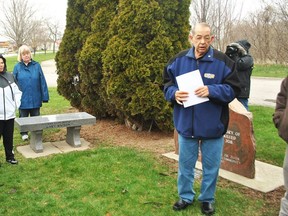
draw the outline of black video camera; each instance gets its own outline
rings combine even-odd
[[[234,46],[227,46],[225,54],[230,55],[230,54],[234,54],[238,52],[238,48]]]
[[[236,57],[237,55],[238,57],[238,51],[239,49],[235,46],[227,46],[226,49],[225,54],[231,58],[232,59]]]

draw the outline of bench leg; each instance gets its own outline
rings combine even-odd
[[[30,146],[33,151],[37,153],[39,153],[43,152],[42,137],[42,135],[43,131],[41,130],[37,131],[32,131],[31,133]]]
[[[73,147],[81,147],[80,134],[80,132],[81,126],[78,126],[74,127],[67,127],[66,142]]]

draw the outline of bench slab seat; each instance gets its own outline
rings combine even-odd
[[[66,142],[73,147],[81,147],[80,135],[81,125],[92,125],[96,123],[96,117],[85,112],[78,112],[74,113],[70,113],[49,115],[35,116],[31,117],[15,118],[15,122],[21,132],[25,132],[30,131],[31,133],[30,143],[30,147],[37,153],[43,152],[42,135],[44,129],[55,128],[60,128],[67,127]]]

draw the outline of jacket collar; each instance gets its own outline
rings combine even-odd
[[[213,48],[210,46],[207,53],[202,57],[197,60],[204,61],[213,61],[213,57],[214,51],[213,53]],[[193,47],[189,49],[188,54],[187,52],[186,56],[192,58],[196,60],[195,54],[194,53],[195,49],[194,45]]]
[[[31,61],[27,64],[27,66],[31,64],[35,64],[35,62],[32,58]],[[26,66],[26,64],[22,61],[21,60],[21,64],[25,66]]]

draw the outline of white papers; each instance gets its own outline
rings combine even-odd
[[[194,91],[199,87],[204,86],[202,78],[199,70],[195,70],[182,75],[176,77],[176,80],[178,84],[179,90],[188,92],[189,94],[188,100],[184,102],[183,103],[183,104],[185,108],[191,106],[208,101],[210,100],[206,97],[199,97],[195,95]]]

